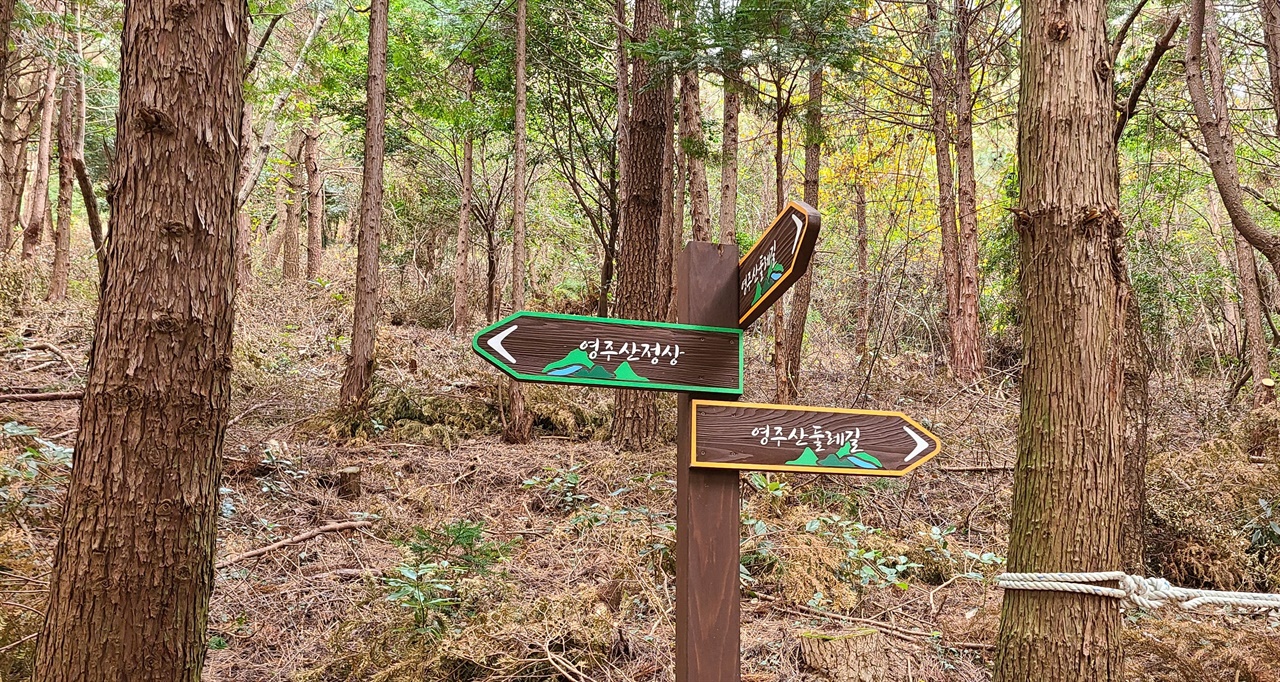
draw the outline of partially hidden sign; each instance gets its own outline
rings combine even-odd
[[[817,209],[801,201],[791,201],[739,263],[739,327],[744,329],[748,327],[782,296],[808,269],[820,227],[820,218]]]
[[[669,391],[704,392],[738,395],[742,394],[742,331],[734,329],[521,311],[477,332],[471,345],[478,354],[513,378],[524,381]]]
[[[700,400],[692,400],[692,467],[880,476],[902,476],[937,454],[941,448],[938,438],[904,413],[892,412]]]

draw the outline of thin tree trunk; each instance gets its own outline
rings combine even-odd
[[[50,301],[60,301],[66,297],[70,262],[70,243],[72,196],[74,191],[75,173],[73,166],[76,132],[75,94],[77,90],[75,70],[67,66],[63,71],[63,89],[60,102],[58,128],[59,184],[54,241],[55,245],[55,254],[47,298]]]
[[[1246,206],[1237,163],[1229,113],[1226,107],[1224,79],[1216,27],[1212,5],[1205,0],[1192,0],[1185,65],[1186,79],[1195,117],[1205,143],[1206,156],[1220,196],[1234,227],[1250,244],[1267,258],[1274,272],[1280,277],[1280,236],[1259,226]],[[1206,69],[1202,62],[1206,49],[1208,53],[1207,68],[1208,84],[1205,79]]]
[[[1224,338],[1229,338],[1229,350],[1233,356],[1244,357],[1244,344],[1238,297],[1239,293],[1230,274],[1236,272],[1236,259],[1235,232],[1230,228],[1224,235],[1227,240],[1226,248],[1216,250],[1216,256],[1220,269],[1229,275],[1222,277],[1223,318],[1225,323]],[[1212,188],[1206,186],[1206,216],[1210,232],[1216,237],[1223,235],[1219,200]]]
[[[614,212],[610,216],[610,230],[607,243],[602,245],[604,250],[600,279],[600,292],[597,305],[597,314],[601,317],[608,316],[610,291],[614,275],[617,250],[617,239],[622,221],[626,211],[627,193],[626,172],[624,160],[628,158],[629,138],[630,94],[629,61],[626,54],[627,33],[626,0],[615,0],[616,44],[615,60],[616,82],[615,90],[618,110],[616,128],[615,163],[617,178]]]
[[[774,120],[774,215],[781,214],[786,202],[784,188],[785,173],[784,158],[784,138],[786,114],[782,97],[781,83],[777,83],[777,99]],[[785,308],[782,301],[778,301],[773,308],[773,351],[772,360],[774,371],[776,392],[781,392],[786,384],[786,335]],[[769,225],[768,217],[764,224]]]
[[[470,224],[472,216],[474,162],[473,157],[473,132],[469,129],[464,132],[461,174],[461,186],[462,190],[456,246],[456,259],[454,277],[453,308],[454,334],[460,335],[465,333],[468,325],[468,289],[469,269],[468,265],[470,246]],[[473,66],[468,65],[466,69],[465,84],[468,100],[473,96],[475,88],[475,72]]]
[[[242,206],[249,198],[256,187],[274,142],[274,136],[277,125],[277,120],[284,105],[293,95],[293,87],[285,87],[280,90],[264,118],[263,131],[259,139],[258,146],[253,154],[245,180],[238,189],[237,194],[238,205]],[[289,82],[297,80],[305,63],[305,59],[311,45],[328,20],[324,4],[318,6],[316,18],[302,45],[289,75]]]
[[[855,307],[857,318],[854,341],[855,352],[861,359],[866,357],[871,313],[871,303],[868,297],[869,280],[868,265],[868,247],[867,204],[865,192],[865,183],[860,180],[855,183],[855,218],[857,226],[857,263],[858,273],[856,282]]]
[[[89,230],[98,266],[100,291],[105,284],[105,275],[107,266],[104,231],[98,208],[98,200],[91,180],[88,175],[84,160],[87,123],[87,102],[84,69],[82,14],[82,2],[75,4],[75,44],[78,61],[76,76],[77,91],[76,100],[76,133],[72,161],[83,204],[85,208]],[[246,146],[246,138],[241,137],[239,143],[241,150]]]
[[[253,265],[251,253],[251,221],[243,203],[238,205],[236,243],[237,273],[237,284],[242,287],[253,278]],[[252,160],[247,146],[242,151],[237,179],[237,193],[248,182]],[[253,109],[251,102],[245,101],[241,127],[241,139],[248,145],[253,137],[252,119]]]
[[[925,0],[930,48],[926,68],[930,83],[931,102],[930,109],[932,129],[935,145],[935,161],[938,190],[938,213],[941,254],[940,271],[945,297],[942,328],[947,330],[948,336],[946,342],[949,366],[955,367],[955,341],[951,336],[953,321],[959,316],[959,290],[958,271],[959,253],[954,182],[951,152],[951,135],[948,117],[952,100],[952,91],[949,86],[942,53],[941,22],[937,0]]]
[[[512,268],[511,292],[513,308],[518,311],[525,307],[526,244],[527,140],[527,0],[516,0],[516,52],[515,75],[513,223]],[[504,433],[504,440],[510,443],[527,443],[530,437],[531,419],[526,408],[521,383],[511,379],[509,386],[511,401],[511,415]]]
[[[35,178],[32,187],[32,200],[29,204],[30,214],[24,233],[22,255],[23,260],[31,259],[42,240],[48,204],[48,193],[49,175],[52,151],[54,105],[58,72],[55,61],[50,60],[46,69],[44,87],[40,105],[41,114]]]
[[[812,265],[796,284],[791,294],[790,315],[786,331],[785,364],[785,380],[776,387],[777,402],[786,404],[794,401],[798,394],[800,368],[804,335],[811,299],[813,271]],[[822,128],[823,66],[819,63],[809,71],[809,97],[806,110],[804,188],[804,201],[815,208],[819,208],[819,186],[823,132]]]
[[[724,80],[722,160],[719,217],[719,241],[723,244],[735,244],[736,236],[738,177],[739,119],[742,96],[734,76],[726,76]]]
[[[4,83],[4,97],[0,105],[0,159],[3,163],[3,183],[0,187],[0,222],[3,226],[5,253],[10,250],[15,240],[11,231],[14,226],[21,226],[20,216],[28,169],[26,148],[35,121],[30,108],[25,106],[20,98],[27,85],[24,78],[12,77]]]
[[[1280,0],[1261,0],[1260,7],[1264,39],[1263,43],[1267,60],[1272,106],[1276,114],[1276,134],[1280,137]]]
[[[1120,568],[1124,454],[1122,435],[1123,342],[1127,300],[1123,293],[1123,270],[1115,262],[1124,230],[1119,221],[1114,99],[1111,78],[1098,78],[1096,65],[1109,63],[1105,0],[1085,0],[1066,4],[1033,0],[1023,5],[1019,115],[1019,202],[1013,210],[1020,246],[1024,357],[1008,565],[1011,572],[1111,571]],[[1057,591],[1005,590],[996,655],[994,682],[1118,682],[1124,678],[1119,600]]]
[[[979,246],[973,135],[973,101],[968,37],[971,29],[972,17],[966,0],[956,0],[954,6],[956,24],[954,35],[956,126],[955,140],[957,173],[957,215],[958,221],[956,273],[957,296],[955,316],[952,320],[951,338],[954,349],[952,372],[958,382],[965,385],[976,384],[985,365],[981,342],[981,332],[979,316]]]
[[[387,43],[388,35],[388,0],[373,0],[370,6],[370,22],[368,46],[368,73],[366,102],[367,116],[365,137],[356,277],[351,353],[341,386],[340,405],[362,413],[367,407],[375,357],[376,328],[379,306],[379,256],[383,193],[383,169],[385,134]]]
[[[675,321],[676,309],[677,256],[683,228],[684,193],[687,164],[687,155],[676,142],[676,128],[669,125],[663,147],[663,212],[660,220],[661,242],[658,261],[670,265],[659,274],[659,290],[667,294],[666,312],[663,317],[670,322]]]
[[[706,174],[705,145],[702,133],[702,123],[698,73],[696,69],[681,74],[681,140],[687,159],[689,194],[693,241],[711,241],[711,224],[708,183]]]
[[[48,609],[38,646],[34,682],[197,682],[205,659],[209,599],[213,587],[221,456],[230,405],[235,286],[234,237],[236,173],[243,102],[242,75],[248,31],[248,7],[244,2],[180,4],[172,0],[134,0],[124,7],[108,275],[98,308],[64,514],[50,579]],[[181,31],[163,29],[179,11],[183,17]]]
[[[18,81],[9,72],[10,52],[9,45],[16,4],[15,0],[0,0],[0,84],[4,84],[4,96],[7,101],[11,83]],[[6,219],[6,201],[4,186],[0,184],[0,256],[6,254],[12,245],[12,223]],[[8,145],[8,139],[12,133],[10,129],[6,101],[0,107],[0,157],[0,161],[7,163],[8,159],[5,150]]]
[[[301,194],[303,185],[302,168],[300,161],[301,150],[305,142],[306,136],[302,130],[296,130],[290,139],[286,153],[286,165],[282,179],[286,186],[285,212],[281,223],[283,228],[281,236],[283,248],[282,278],[287,281],[295,281],[301,278],[300,255]]]
[[[666,313],[667,291],[660,288],[660,272],[669,271],[671,265],[658,259],[659,245],[663,238],[659,231],[663,202],[667,200],[662,191],[663,155],[652,153],[664,144],[671,124],[672,96],[670,82],[655,65],[641,59],[634,62],[631,83],[631,111],[627,128],[627,155],[621,159],[626,186],[624,218],[618,255],[618,278],[615,314],[624,319],[658,320]],[[626,449],[642,449],[653,445],[658,433],[658,417],[654,393],[625,390],[616,392],[612,439],[616,446]],[[657,0],[635,0],[634,42],[647,42],[656,30],[669,26],[663,4]]]
[[[1245,341],[1249,367],[1252,374],[1254,407],[1265,405],[1274,401],[1274,382],[1271,378],[1268,357],[1270,349],[1263,331],[1262,320],[1263,311],[1260,294],[1256,262],[1252,246],[1238,234],[1234,234],[1241,309],[1241,314],[1244,319]]]
[[[307,234],[308,232],[306,276],[309,281],[314,280],[319,276],[323,258],[323,229],[325,214],[324,178],[320,166],[319,141],[320,132],[318,115],[313,115],[311,128],[307,131],[304,146],[304,161],[307,174]]]

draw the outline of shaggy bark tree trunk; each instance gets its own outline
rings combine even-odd
[[[526,47],[527,31],[527,0],[516,0],[516,53],[515,76],[513,222],[512,271],[512,304],[515,311],[523,310],[525,304],[526,240],[527,144],[527,51]],[[530,437],[531,419],[526,408],[521,383],[511,379],[509,386],[511,401],[511,415],[504,431],[504,439],[510,443],[527,443]]]
[[[388,32],[388,0],[373,0],[370,6],[370,23],[368,45],[368,70],[366,104],[367,114],[364,150],[355,297],[351,350],[340,393],[340,406],[362,413],[367,407],[373,370],[379,300],[379,256],[383,193],[383,169],[385,134],[387,44]]]
[[[663,149],[663,175],[662,182],[663,210],[659,225],[661,240],[658,258],[659,262],[668,264],[667,268],[659,272],[658,290],[667,294],[666,311],[660,318],[672,323],[676,319],[677,255],[683,231],[683,214],[686,167],[686,155],[676,141],[676,127],[669,124]],[[678,113],[672,120],[678,120]]]
[[[319,144],[319,115],[313,117],[311,126],[307,131],[304,146],[304,160],[307,177],[307,254],[306,275],[307,281],[315,280],[319,275],[323,257],[323,228],[325,213],[324,178],[320,167]]]
[[[213,587],[221,455],[228,418],[235,288],[234,251],[235,189],[243,99],[242,78],[248,29],[248,6],[241,0],[192,4],[166,0],[133,0],[124,8],[108,275],[98,309],[63,520],[49,585],[49,605],[36,656],[35,682],[196,682],[205,657],[209,598]]]
[[[699,83],[699,75],[696,69],[681,74],[681,126],[680,135],[687,162],[690,210],[693,241],[711,241],[711,224],[708,183],[706,174],[705,145],[702,133],[702,124]],[[683,244],[677,243],[675,249],[681,248]]]
[[[0,104],[0,162],[3,162],[3,176],[0,180],[0,223],[3,227],[5,252],[11,250],[14,241],[21,241],[13,237],[12,229],[15,225],[21,228],[20,218],[22,200],[28,174],[27,145],[34,121],[31,109],[21,99],[23,91],[30,85],[22,78],[8,77],[4,85],[5,90],[3,100]]]
[[[776,387],[777,401],[786,404],[794,401],[798,394],[798,383],[804,334],[811,299],[813,270],[812,265],[796,284],[791,295],[790,315],[786,332],[785,363],[785,381]],[[821,64],[811,69],[809,77],[809,98],[806,109],[804,186],[803,201],[818,209],[821,151],[823,141],[822,120],[823,68]]]
[[[52,150],[54,102],[57,86],[57,70],[55,62],[50,61],[46,69],[43,91],[40,106],[41,112],[36,171],[32,186],[32,199],[28,204],[30,211],[23,237],[22,258],[27,260],[32,258],[43,237],[48,201],[49,174]]]
[[[1127,300],[1123,293],[1123,268],[1115,261],[1124,234],[1119,220],[1112,78],[1097,76],[1096,65],[1109,63],[1105,1],[1091,0],[1065,4],[1034,0],[1023,6],[1019,116],[1019,203],[1013,210],[1018,235],[1022,278],[1024,356],[1008,567],[1011,572],[1112,571],[1121,567],[1121,527],[1124,454],[1122,435],[1123,339]],[[995,662],[995,682],[1118,682],[1124,678],[1119,600],[1053,591],[1006,590]]]
[[[957,255],[955,277],[957,289],[956,316],[952,319],[951,336],[954,351],[951,371],[959,383],[972,386],[979,380],[985,363],[981,343],[981,332],[979,316],[979,246],[973,135],[973,102],[969,42],[972,19],[966,0],[956,0],[954,6],[956,25],[954,32],[956,127],[955,139],[957,174],[957,215],[959,226],[957,237]]]
[[[655,65],[640,59],[634,61],[631,83],[631,114],[628,120],[628,141],[626,157],[622,161],[626,186],[625,209],[618,259],[618,276],[615,315],[620,318],[655,320],[666,314],[668,291],[660,289],[659,271],[670,271],[670,264],[658,258],[661,235],[659,231],[663,203],[666,199],[662,192],[662,154],[654,153],[664,145],[671,124],[672,98],[670,82]],[[612,439],[616,446],[626,449],[640,449],[652,446],[658,434],[658,418],[654,393],[624,390],[616,393]],[[668,24],[663,4],[657,0],[636,0],[632,40],[643,43]]]
[[[468,325],[468,293],[470,234],[470,224],[472,216],[474,161],[473,152],[474,143],[472,131],[469,129],[464,132],[461,171],[461,202],[459,210],[459,225],[457,234],[453,300],[453,331],[456,336],[464,334]],[[464,84],[469,101],[475,92],[475,73],[474,66],[467,65]]]
[[[286,153],[286,165],[282,173],[282,180],[285,184],[286,193],[284,207],[284,213],[281,219],[282,231],[281,235],[283,256],[282,276],[285,281],[297,281],[301,278],[300,245],[300,228],[302,203],[300,197],[303,187],[302,168],[300,162],[301,151],[306,135],[299,129],[292,134]]]
[[[948,118],[952,100],[952,91],[948,83],[942,51],[941,23],[938,0],[926,0],[927,39],[931,45],[925,69],[929,78],[931,99],[930,108],[931,124],[935,145],[935,161],[938,190],[937,208],[939,225],[941,259],[940,270],[945,299],[942,329],[947,330],[946,346],[949,366],[955,367],[955,340],[951,336],[951,329],[959,313],[958,242],[954,180],[951,152],[952,140]]]
[[[76,116],[75,105],[76,73],[69,65],[63,71],[63,89],[60,101],[58,128],[59,184],[57,204],[57,217],[54,236],[55,254],[47,299],[51,301],[60,301],[66,297],[70,262],[70,241],[72,198],[74,190],[75,173],[73,163],[76,134],[75,128]]]
[[[738,174],[739,120],[742,96],[736,81],[736,73],[724,77],[723,114],[722,165],[720,189],[719,228],[719,241],[723,244],[735,243],[736,237]]]

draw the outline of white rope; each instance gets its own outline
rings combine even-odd
[[[1280,609],[1280,594],[1270,594],[1191,589],[1178,587],[1161,578],[1148,578],[1115,571],[1084,573],[1005,573],[997,576],[997,586],[1003,589],[1016,589],[1069,592],[1127,600],[1145,609],[1152,610],[1160,608],[1170,601],[1177,602],[1183,609],[1192,609],[1204,605],[1228,605],[1249,608]],[[1091,584],[1102,582],[1120,583],[1117,588]]]

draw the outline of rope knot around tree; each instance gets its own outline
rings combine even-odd
[[[1192,610],[1200,606],[1211,605],[1234,606],[1257,609],[1280,609],[1280,594],[1237,592],[1184,588],[1173,585],[1163,578],[1152,578],[1116,571],[1110,572],[1054,573],[1005,573],[997,576],[997,586],[1003,589],[1017,589],[1066,592],[1126,600],[1146,610],[1157,610],[1172,601],[1178,603],[1183,609]],[[1107,582],[1119,583],[1115,587],[1093,584]]]

